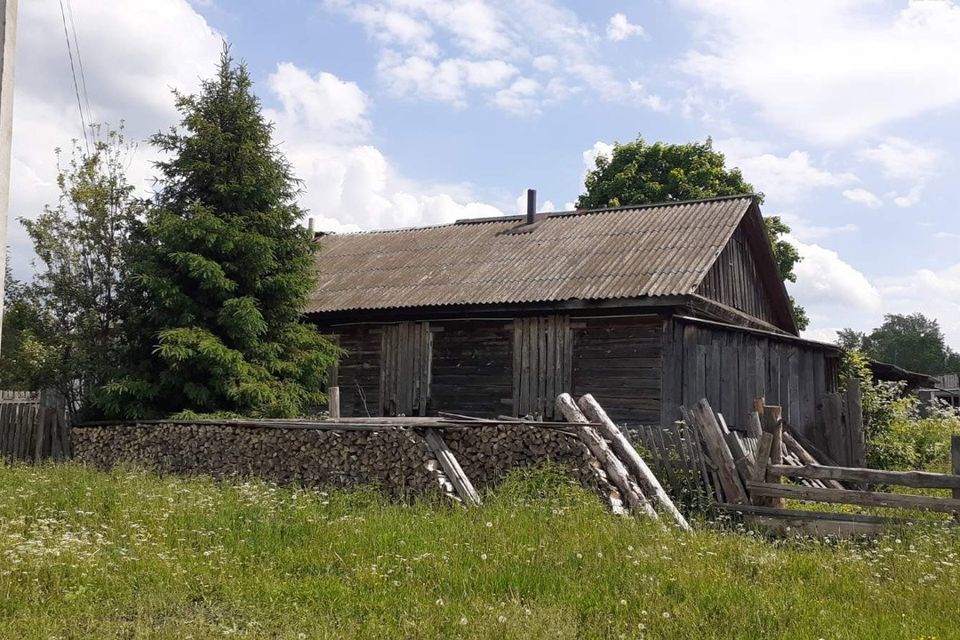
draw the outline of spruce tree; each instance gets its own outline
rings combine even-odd
[[[300,189],[288,162],[272,142],[272,125],[264,120],[246,67],[236,64],[225,49],[215,78],[203,82],[198,95],[175,94],[181,125],[150,139],[167,160],[155,163],[160,175],[156,194],[135,239],[129,296],[137,301],[139,316],[128,321],[130,347],[123,372],[102,389],[101,404],[107,414],[124,417],[209,415],[294,416],[323,401],[322,388],[328,368],[336,361],[337,348],[301,316],[312,282],[313,244],[299,221],[304,213],[295,203]]]

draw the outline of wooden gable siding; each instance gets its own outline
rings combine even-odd
[[[697,290],[698,294],[739,310],[772,325],[777,325],[777,319],[767,290],[764,286],[758,270],[757,264],[742,224],[736,230]]]
[[[836,391],[839,377],[839,357],[833,352],[814,344],[756,334],[673,318],[664,325],[663,404],[661,421],[666,424],[681,418],[679,408],[681,404],[688,407],[705,397],[716,411],[722,414],[730,427],[744,429],[755,398],[764,397],[767,404],[781,405],[785,419],[807,437],[827,449],[820,403],[825,393]]]
[[[454,322],[433,322],[434,329],[431,398],[431,409],[489,418],[511,413],[510,400],[512,396],[512,354],[513,332],[512,324],[505,320],[471,320]]]
[[[620,318],[577,318],[573,330],[573,373],[572,386],[574,395],[591,393],[608,412],[613,420],[628,424],[659,424],[661,414],[662,320],[658,317],[636,318],[624,317]]]

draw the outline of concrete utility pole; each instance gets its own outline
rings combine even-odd
[[[15,57],[17,12],[18,0],[0,0],[0,71],[0,340],[2,335],[4,308],[5,271],[7,258],[7,224],[9,203],[14,83],[14,61]]]

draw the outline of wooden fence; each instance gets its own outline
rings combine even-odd
[[[0,391],[0,454],[6,461],[38,461],[46,459],[62,460],[70,456],[70,438],[64,402],[54,392],[10,391]]]
[[[822,503],[855,505],[865,507],[953,513],[956,520],[960,520],[960,436],[952,436],[952,474],[915,471],[890,471],[821,463],[795,439],[796,433],[782,420],[780,407],[758,405],[757,422],[762,421],[762,429],[754,447],[747,446],[744,439],[726,429],[721,416],[715,415],[706,399],[695,406],[684,410],[687,423],[699,437],[709,476],[721,509],[742,514],[750,522],[778,531],[822,535],[873,534],[888,526],[905,521],[903,517],[897,517],[789,509],[784,508],[784,499]],[[924,489],[952,490],[952,497],[897,493],[876,489],[890,485]],[[789,478],[792,484],[783,484],[783,478]]]

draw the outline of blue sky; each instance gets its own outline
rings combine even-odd
[[[876,327],[883,313],[921,311],[939,319],[954,347],[960,349],[960,240],[955,190],[960,134],[960,4],[954,1],[814,0],[802,3],[752,0],[653,0],[641,2],[562,2],[558,0],[283,0],[71,0],[94,121],[125,122],[130,139],[139,140],[176,120],[167,88],[196,89],[197,78],[211,73],[222,38],[248,65],[279,140],[305,183],[303,202],[322,228],[341,230],[433,224],[470,216],[513,213],[525,187],[537,187],[542,203],[562,210],[577,198],[587,163],[614,142],[636,138],[682,142],[710,137],[766,198],[764,212],[786,218],[804,257],[793,293],[812,315],[811,336],[829,339],[838,327]],[[14,143],[12,214],[30,216],[55,197],[53,150],[81,133],[56,0],[21,2]],[[149,185],[151,150],[142,143],[131,159],[131,173],[139,186]],[[29,272],[29,248],[11,223],[12,262],[20,276]]]

